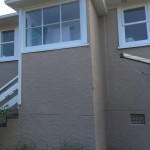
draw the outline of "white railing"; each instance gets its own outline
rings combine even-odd
[[[18,76],[17,76],[14,78],[6,84],[1,88],[0,89],[0,103],[4,103],[0,106],[0,109],[2,109],[7,106],[9,108],[10,108],[14,105],[18,103],[18,93],[16,95],[12,95],[16,92],[18,92],[18,80]]]
[[[18,79],[18,76],[15,77],[10,81],[2,87],[0,89],[0,93],[4,92],[2,91],[6,91],[6,90],[14,81]]]
[[[5,92],[0,95],[0,103],[2,101],[6,98],[12,95],[18,87],[18,84],[17,83],[11,87]]]
[[[18,103],[18,95],[14,97],[9,101],[2,106],[0,108],[1,109],[5,108],[7,106],[9,108],[10,108],[16,104]]]

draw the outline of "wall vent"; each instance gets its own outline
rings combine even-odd
[[[146,121],[145,123],[145,114],[130,114],[131,120],[131,124],[138,124],[141,125],[139,124],[145,125]]]

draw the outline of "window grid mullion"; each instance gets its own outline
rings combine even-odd
[[[62,4],[60,4],[60,42],[62,42]]]
[[[0,57],[2,57],[2,50],[1,45],[2,47],[1,40],[1,35],[2,35],[0,31]]]
[[[42,16],[41,20],[42,18],[42,28],[41,26],[42,32],[42,36],[41,34],[42,38],[42,46],[44,42],[43,39],[44,41],[44,35],[43,31],[44,33],[44,28],[43,23],[44,25],[43,21],[44,23],[43,17],[44,19],[43,15],[44,15],[43,11],[43,7],[41,10]]]
[[[29,27],[24,29],[31,29],[41,27],[43,25],[39,25],[40,26]]]
[[[143,20],[145,21],[141,21],[129,23],[125,23],[122,25],[126,26],[133,25],[137,24],[146,23],[149,21],[147,20]]]
[[[148,6],[145,6],[145,11],[147,23],[146,21],[147,33],[149,43],[150,41],[150,33],[149,35],[150,32],[150,28],[149,30],[150,25],[150,21],[149,14],[150,13],[149,8],[150,8],[149,5],[148,3]]]
[[[1,42],[1,44],[5,44],[14,43],[16,41],[10,41],[6,42]]]

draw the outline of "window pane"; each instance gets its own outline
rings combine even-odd
[[[127,42],[131,42],[136,41],[149,39],[148,38],[147,32],[146,23],[142,23],[140,24],[133,25],[127,26],[125,27],[126,41]]]
[[[138,8],[126,10],[124,12],[124,17],[125,23],[137,22],[138,21],[146,20],[145,7],[140,7]]]
[[[60,24],[56,24],[58,25],[53,25],[44,27],[44,44],[56,43],[60,42]]]
[[[32,27],[39,26],[42,24],[42,14],[40,8],[39,10],[31,11],[26,13],[26,28]]]
[[[26,41],[27,41],[26,45],[28,46],[32,46],[41,45],[42,43],[42,28],[40,27],[36,27],[38,28],[27,29],[26,32]]]
[[[2,44],[1,47],[1,56],[4,57],[2,56],[6,57],[10,56],[14,56],[14,43],[9,43],[5,44]]]
[[[62,5],[62,21],[66,21],[75,19],[79,19],[80,18],[80,14],[79,1],[76,1],[78,2],[74,2],[65,4]]]
[[[10,30],[12,31],[6,31],[2,32],[2,37],[1,42],[5,42],[14,41],[14,30]]]
[[[43,11],[43,18],[44,26],[46,24],[50,24],[60,22],[60,6],[55,6],[53,7],[45,8]]]
[[[79,40],[80,38],[80,21],[69,21],[71,22],[63,23],[62,26],[62,41],[65,42],[63,41],[68,41]]]

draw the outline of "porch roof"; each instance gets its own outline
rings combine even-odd
[[[92,0],[95,7],[99,16],[104,15],[107,13],[107,9],[112,8],[113,8],[117,7],[121,5],[132,4],[137,3],[141,3],[141,0]],[[33,5],[34,6],[36,1],[36,5],[39,5],[45,3],[58,1],[59,2],[64,1],[62,0],[5,0],[5,3],[12,8],[17,11],[20,9],[18,8],[25,8]],[[146,1],[150,1],[150,0],[142,0],[142,2]]]
[[[1,16],[0,17],[0,28],[5,28],[15,26],[19,25],[18,24],[18,13],[11,13],[13,14],[9,14]]]
[[[18,8],[25,8],[33,5],[34,7],[35,1],[35,0],[5,0],[5,3],[12,8],[17,11],[20,9]],[[99,15],[103,15],[106,14],[107,10],[107,9],[106,5],[105,0],[92,0]],[[39,5],[45,3],[45,4],[51,1],[51,2],[55,2],[56,0],[36,0],[36,6],[37,5]],[[64,0],[57,0],[57,1],[61,1],[60,2]]]

